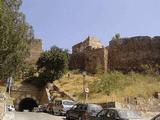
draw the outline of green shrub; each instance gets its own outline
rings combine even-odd
[[[132,72],[131,72],[127,74],[123,74],[122,72],[114,71],[109,73],[99,75],[99,80],[94,81],[91,85],[90,83],[90,92],[93,93],[101,93],[109,95],[114,92],[118,93],[118,94],[123,91],[128,92],[124,94],[126,94],[130,93],[136,95],[141,94],[143,96],[148,96],[152,94],[159,89],[158,85],[160,84],[160,77],[153,74],[143,74]],[[125,91],[128,90],[130,91]],[[129,89],[126,89],[127,88]]]
[[[113,72],[104,74],[100,76],[100,80],[96,80],[95,82],[91,84],[90,88],[91,92],[97,92],[95,93],[101,92],[105,93],[109,95],[112,91],[123,89],[126,85],[130,84],[130,83],[129,79],[128,81],[126,75],[123,74],[123,73],[116,71]]]

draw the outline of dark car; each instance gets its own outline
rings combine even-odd
[[[66,115],[66,119],[69,120],[73,119],[74,120],[91,120],[96,117],[97,113],[101,111],[102,109],[103,108],[99,105],[95,104],[86,104],[78,103],[80,104],[76,104],[68,111],[67,111]]]
[[[160,114],[157,115],[150,120],[160,120]]]
[[[97,114],[96,119],[97,120],[147,120],[143,118],[137,113],[137,112],[125,109],[110,108],[105,108],[107,109],[104,109],[100,112]]]

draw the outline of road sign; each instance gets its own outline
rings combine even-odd
[[[85,88],[85,92],[88,93],[89,93],[89,88]]]

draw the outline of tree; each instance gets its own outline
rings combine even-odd
[[[19,8],[22,3],[21,0],[0,0],[0,56],[0,79],[4,79],[9,76],[13,76],[17,74],[16,73],[20,71],[23,65],[25,59],[29,52],[30,44],[31,40],[33,40],[33,30],[31,26],[25,22],[25,17],[23,13],[19,12]]]
[[[31,82],[32,83],[36,85],[38,87],[43,87],[46,83],[51,82],[58,79],[67,71],[68,67],[69,57],[68,50],[64,50],[55,46],[54,45],[51,49],[42,53],[38,61],[37,62],[37,68],[39,72],[39,76],[38,78],[34,80],[30,80]]]

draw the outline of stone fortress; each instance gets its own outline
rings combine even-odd
[[[154,65],[152,66],[160,65],[160,37],[157,36],[152,38],[147,36],[140,36],[127,38],[123,38],[112,40],[110,41],[108,46],[104,47],[97,38],[88,36],[84,41],[77,44],[72,47],[72,53],[70,59],[69,67],[72,69],[79,69],[87,71],[89,73],[96,73],[100,71],[105,72],[112,70],[129,71],[134,70],[138,70],[139,71],[143,69],[141,65]],[[33,86],[25,84],[21,85],[13,86],[11,92],[11,96],[15,98],[14,103],[16,109],[21,111],[24,108],[22,107],[26,104],[31,106],[29,107],[34,107],[35,105],[47,103],[49,94],[47,89],[45,89],[41,91]],[[34,39],[36,40],[32,41],[31,46],[30,55],[26,60],[30,64],[35,64],[38,59],[39,58],[42,51],[42,41],[38,39]],[[63,95],[68,95],[63,92],[62,91]]]
[[[103,47],[99,40],[97,38],[89,36],[84,42],[81,42],[77,44],[72,47],[72,53],[71,55],[69,67],[72,69],[76,69],[85,70],[90,73],[96,73],[97,71],[97,69],[102,69],[100,70],[106,71],[107,69],[108,56],[108,52],[107,48]]]
[[[102,72],[106,72],[111,70],[130,71],[142,71],[143,69],[143,65],[151,65],[153,66],[160,65],[160,36],[151,37],[147,36],[140,36],[125,38],[121,38],[113,40],[110,41],[108,46],[104,47],[101,43],[99,39],[95,37],[90,37],[89,35],[84,41],[77,44],[72,47],[72,53],[70,57],[69,67],[72,69],[78,69],[87,71],[89,73],[96,73],[100,71]],[[42,40],[38,39],[35,39],[31,44],[31,48],[29,57],[26,59],[27,63],[31,64],[35,64],[39,57],[42,52]]]
[[[126,38],[121,38],[109,41],[109,46],[103,47],[99,40],[97,38],[93,37],[89,37],[85,40],[84,41],[77,44],[72,47],[72,52],[69,65],[71,69],[79,69],[84,70],[90,73],[97,73],[100,69],[104,72],[111,70],[118,70],[127,72],[130,71],[142,71],[143,69],[143,65],[149,65],[153,66],[160,65],[160,36],[151,37],[147,36],[138,36],[134,37]]]

